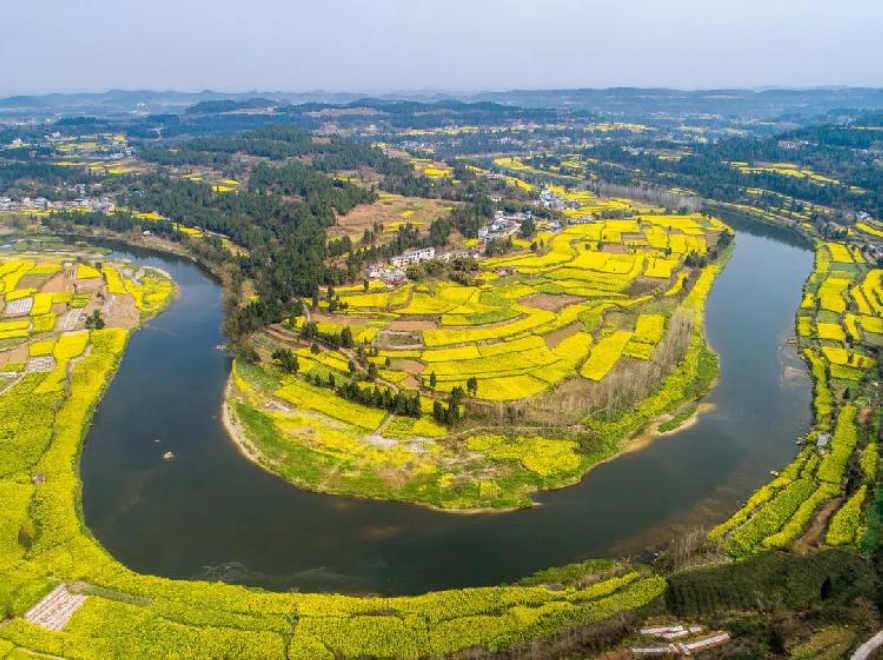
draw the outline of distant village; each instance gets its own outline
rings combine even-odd
[[[447,261],[464,257],[479,258],[484,256],[489,242],[508,239],[518,233],[522,222],[533,219],[533,213],[529,210],[511,213],[497,210],[487,224],[478,230],[478,244],[467,248],[457,248],[441,251],[433,247],[410,249],[390,259],[388,263],[379,263],[372,266],[369,272],[369,279],[379,280],[392,287],[401,284],[407,280],[406,270],[409,266],[437,259]],[[541,193],[539,203],[543,208],[558,211],[578,208],[578,204],[562,198],[545,188]],[[558,221],[542,222],[542,231],[560,232],[564,226]],[[586,218],[574,218],[569,221],[572,225],[592,220],[591,215]],[[495,202],[499,202],[502,198],[491,198]]]
[[[397,286],[407,281],[407,268],[412,265],[437,259],[447,261],[462,257],[480,258],[484,256],[489,243],[499,240],[505,240],[517,234],[523,221],[533,219],[533,213],[529,210],[511,213],[497,210],[491,220],[478,230],[478,244],[468,248],[457,248],[441,251],[433,247],[410,249],[390,259],[388,263],[379,263],[372,266],[368,278],[381,281],[389,286]],[[564,199],[546,187],[540,193],[538,205],[544,209],[561,212],[579,208],[579,202]],[[861,248],[872,258],[879,262],[883,261],[883,244],[869,241]],[[563,229],[563,222],[556,220],[539,222],[537,227],[543,231],[558,232]],[[596,221],[596,217],[592,213],[567,218],[567,224],[583,224]],[[855,212],[853,220],[859,222],[866,222],[870,220],[870,215],[864,212]],[[503,200],[500,196],[492,196],[491,201],[498,203]]]
[[[80,197],[72,200],[52,201],[42,197],[13,199],[9,197],[0,197],[0,211],[26,213],[71,210],[90,212],[89,211],[108,213],[113,212],[117,206],[111,198],[102,196],[103,197]]]

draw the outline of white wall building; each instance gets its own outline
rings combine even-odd
[[[419,249],[405,251],[403,254],[392,258],[389,262],[396,268],[402,268],[415,263],[435,259],[436,251],[434,247],[428,247]]]

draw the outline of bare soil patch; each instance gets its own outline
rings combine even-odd
[[[578,321],[546,334],[542,336],[545,341],[548,348],[553,348],[565,339],[579,332],[582,328],[582,324]]]
[[[8,362],[26,362],[29,355],[29,348],[27,344],[22,344],[12,349],[11,351],[7,352],[8,356]]]
[[[344,216],[339,216],[337,226],[329,228],[328,233],[332,238],[347,235],[355,239],[361,238],[365,230],[373,230],[374,224],[378,223],[384,226],[385,234],[390,236],[399,224],[410,223],[419,227],[428,227],[432,221],[447,215],[453,207],[453,203],[430,199],[392,195],[383,195],[378,201],[372,204],[359,205]]]
[[[90,279],[76,280],[76,291],[80,293],[95,292],[103,288],[104,282],[102,278],[92,278]]]
[[[422,338],[418,332],[392,332],[385,330],[378,333],[375,341],[375,345],[382,348],[408,350],[411,349],[417,349],[422,347]]]
[[[267,337],[274,343],[280,343],[288,347],[296,348],[300,347],[301,343],[298,337],[284,329],[277,326],[270,326],[263,331],[263,335]]]
[[[705,233],[706,243],[709,248],[710,247],[717,244],[722,230],[710,230]]]
[[[50,279],[43,284],[41,291],[49,293],[58,293],[67,291],[68,279],[63,271],[50,278]]]
[[[26,275],[21,278],[18,284],[18,289],[35,288],[40,290],[43,284],[47,279],[47,275]]]
[[[425,368],[425,365],[413,359],[393,359],[397,368],[410,374],[419,374],[423,372]]]
[[[625,245],[617,243],[617,244],[606,243],[601,250],[602,252],[615,253],[626,253]]]
[[[311,319],[318,322],[325,322],[343,326],[361,326],[365,325],[365,319],[360,319],[356,317],[351,317],[342,315],[338,316],[330,315],[323,312],[311,312]]]
[[[793,550],[799,554],[805,554],[809,552],[817,546],[827,528],[828,522],[830,518],[843,502],[842,498],[837,498],[822,506],[813,519],[811,526],[803,536],[794,543]]]
[[[102,309],[102,314],[108,327],[132,328],[137,326],[140,321],[140,312],[131,297],[127,296],[120,296],[110,295],[107,299]]]
[[[519,301],[520,304],[529,306],[545,310],[556,312],[565,307],[582,301],[582,297],[566,294],[552,294],[538,293],[529,296]]]
[[[391,322],[387,329],[394,331],[416,331],[433,329],[437,329],[438,325],[435,321],[427,320],[397,320]]]
[[[639,297],[659,289],[661,280],[658,278],[649,278],[641,276],[637,278],[627,287],[626,292],[630,297]],[[669,280],[669,285],[671,282],[671,277]]]

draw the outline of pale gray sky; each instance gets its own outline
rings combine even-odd
[[[429,89],[468,90],[526,88],[635,86],[661,86],[681,88],[842,85],[883,86],[883,0],[500,0],[3,0],[0,11],[4,27],[0,47],[0,95],[62,91],[103,91],[109,88],[242,91],[257,90],[304,91],[314,89],[367,92]]]

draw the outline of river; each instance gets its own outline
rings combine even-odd
[[[83,506],[87,526],[116,559],[140,572],[176,578],[218,579],[276,590],[337,591],[352,593],[412,594],[436,589],[507,583],[540,569],[593,557],[635,556],[685,531],[725,520],[753,490],[796,455],[795,439],[807,431],[811,420],[811,384],[791,342],[803,282],[812,268],[812,252],[799,241],[764,226],[739,226],[734,254],[712,290],[707,305],[707,336],[721,359],[721,379],[703,402],[715,406],[693,425],[594,468],[577,486],[538,495],[539,507],[505,514],[457,515],[397,504],[315,494],[299,490],[244,459],[230,442],[219,417],[230,360],[221,350],[221,285],[189,260],[119,246],[113,256],[163,268],[176,280],[180,293],[167,310],[133,335],[118,372],[97,411],[82,454]]]

